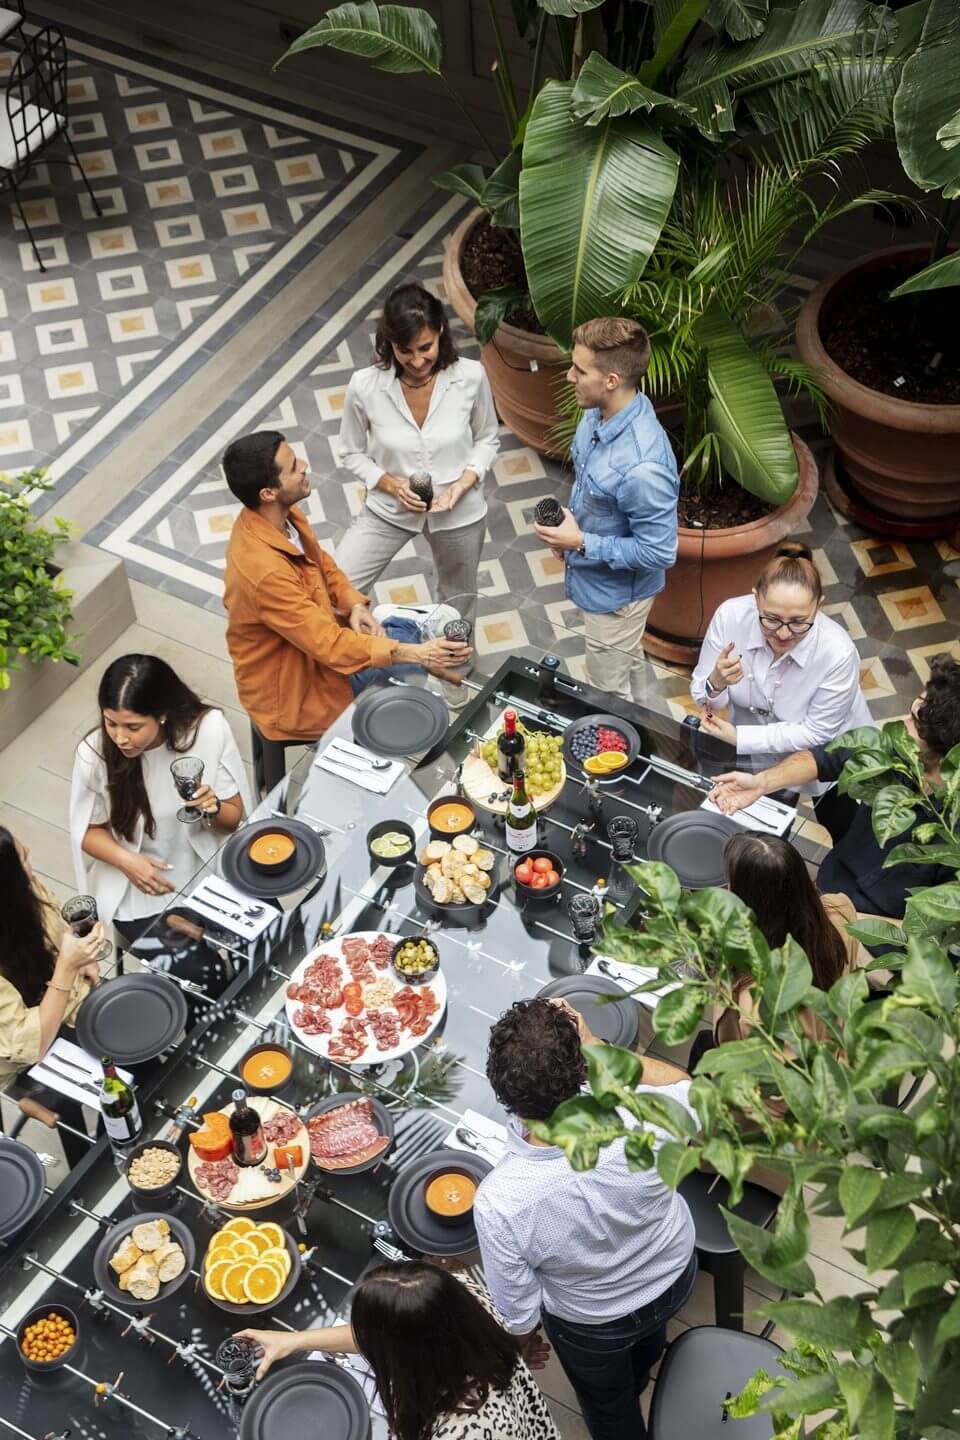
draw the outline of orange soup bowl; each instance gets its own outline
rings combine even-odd
[[[458,795],[441,796],[428,807],[427,816],[432,839],[445,839],[449,840],[458,835],[467,833],[475,826],[477,819],[476,807],[468,800]]]
[[[278,826],[268,831],[261,831],[251,841],[248,847],[248,857],[254,869],[265,875],[278,875],[289,869],[295,861],[298,844],[296,835]]]
[[[430,1214],[442,1224],[455,1225],[462,1224],[470,1218],[478,1185],[476,1179],[462,1171],[446,1168],[430,1174],[424,1184],[424,1202]]]
[[[279,1093],[290,1081],[293,1073],[293,1056],[287,1048],[275,1041],[266,1041],[253,1046],[243,1056],[238,1067],[238,1072],[248,1092],[262,1095]]]

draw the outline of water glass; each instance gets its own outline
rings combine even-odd
[[[185,800],[191,800],[201,785],[204,769],[203,760],[190,756],[185,756],[177,759],[171,763],[170,768],[178,794]],[[177,810],[177,819],[183,823],[191,824],[200,822],[203,818],[199,808],[183,806]]]
[[[622,863],[633,860],[639,833],[638,821],[629,816],[619,815],[612,818],[607,825],[607,834],[612,846],[614,860]]]
[[[600,916],[601,908],[599,900],[591,894],[577,894],[568,903],[567,912],[573,924],[574,938],[581,944],[592,944],[597,939],[597,927]]]

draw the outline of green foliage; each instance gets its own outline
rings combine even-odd
[[[773,1225],[765,1231],[725,1210],[730,1233],[750,1266],[789,1294],[763,1309],[795,1342],[782,1358],[787,1377],[760,1372],[727,1406],[734,1419],[769,1412],[776,1437],[801,1437],[802,1416],[817,1415],[819,1440],[957,1440],[960,1397],[960,1003],[954,957],[960,953],[960,878],[910,894],[904,925],[861,921],[855,932],[899,950],[881,961],[894,970],[890,988],[872,997],[862,970],[842,977],[825,996],[812,988],[810,963],[791,937],[779,949],[770,949],[743,903],[726,890],[683,894],[675,875],[660,862],[630,868],[645,897],[642,930],[611,927],[598,947],[674,986],[653,1012],[654,1029],[672,1044],[692,1035],[708,1006],[737,1010],[743,975],[753,977],[748,1038],[707,1051],[698,1066],[689,1096],[702,1125],[696,1133],[668,1107],[647,1108],[652,1091],[641,1092],[643,1057],[597,1045],[588,1051],[589,1094],[570,1101],[536,1132],[546,1140],[575,1136],[575,1164],[592,1165],[602,1146],[629,1134],[631,1165],[656,1169],[673,1188],[703,1162],[728,1179],[734,1203],[753,1165],[773,1170],[785,1177],[786,1189]],[[912,826],[911,842],[894,847],[886,863],[936,863],[960,872],[960,745],[941,762],[939,777],[926,773],[916,741],[900,722],[852,731],[835,743],[849,753],[840,788],[870,805],[878,840],[888,841]],[[820,1293],[811,1261],[810,1213],[842,1216],[845,1245],[869,1277],[854,1295],[829,1298]],[[897,1109],[893,1096],[917,1074],[929,1082],[908,1110]],[[676,961],[682,960],[694,977],[676,986]],[[818,1039],[811,1038],[810,1013],[819,1023]],[[654,1145],[653,1124],[667,1142]]]
[[[14,657],[22,656],[34,662],[44,659],[77,663],[79,658],[66,631],[71,619],[71,593],[64,588],[61,577],[51,574],[56,548],[69,538],[70,526],[57,518],[50,529],[36,522],[28,504],[30,493],[48,487],[43,469],[33,469],[14,478],[0,475],[0,692],[11,686],[11,672],[22,668]]]

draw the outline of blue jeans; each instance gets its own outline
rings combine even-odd
[[[353,674],[349,678],[355,697],[373,683],[386,683],[390,676],[401,678],[411,674],[422,674],[425,667],[409,662],[402,662],[386,667],[368,667]],[[415,621],[403,618],[390,618],[384,624],[384,629],[391,638],[403,643],[420,644],[422,639],[419,627]]]
[[[698,1269],[695,1252],[684,1272],[672,1286],[647,1305],[620,1318],[592,1325],[573,1322],[543,1312],[543,1328],[576,1392],[587,1427],[593,1440],[644,1440],[646,1433],[638,1398],[649,1382],[650,1370],[666,1347],[666,1321],[680,1310],[692,1293]]]

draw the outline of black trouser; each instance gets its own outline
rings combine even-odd
[[[620,1318],[594,1325],[575,1323],[543,1312],[544,1329],[575,1391],[588,1429],[594,1440],[644,1440],[646,1432],[638,1398],[648,1383],[651,1369],[666,1347],[666,1322],[683,1307],[692,1292],[697,1274],[697,1261],[695,1252],[680,1278],[652,1302]]]

